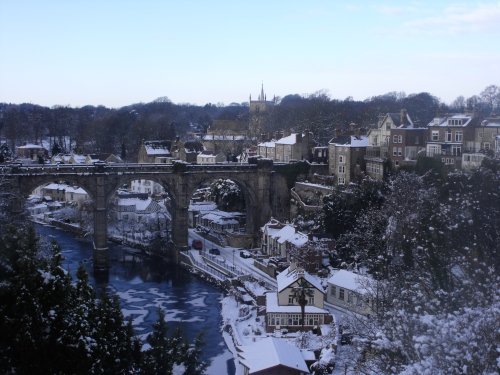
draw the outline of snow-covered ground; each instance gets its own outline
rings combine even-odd
[[[257,316],[257,308],[254,304],[248,305],[238,302],[234,295],[229,294],[222,301],[221,313],[223,322],[224,336],[229,352],[233,353],[237,375],[243,374],[243,367],[239,364],[235,347],[242,345],[249,345],[269,336],[265,330],[265,316]],[[228,270],[235,270],[245,275],[250,275],[257,281],[250,281],[244,282],[245,289],[254,295],[261,295],[270,290],[276,290],[277,286],[276,279],[264,273],[253,265],[253,258],[241,258],[240,253],[241,249],[229,247],[222,247],[204,238],[194,230],[189,230],[190,244],[194,238],[203,240],[205,253],[197,250],[190,250],[190,257],[198,262],[205,262],[203,255],[207,253],[208,249],[217,248],[221,252],[216,258],[223,258],[222,267]],[[328,345],[337,344],[336,339],[337,333],[335,324],[341,324],[351,316],[350,312],[326,303],[325,308],[331,312],[334,317],[335,325],[322,327],[322,332],[331,331],[320,337],[310,334],[288,334],[286,339],[300,347],[312,349],[320,349]],[[345,371],[345,365],[354,354],[352,346],[339,346],[336,354],[332,353],[325,353],[325,358],[335,355],[337,364],[336,373],[340,373],[340,366]],[[208,265],[202,272],[211,273],[214,278],[219,279],[221,274]],[[213,366],[224,366],[224,357],[213,362]],[[326,280],[321,280],[322,284],[326,285]],[[229,355],[225,351],[224,356]]]

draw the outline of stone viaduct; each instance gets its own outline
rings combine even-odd
[[[94,271],[99,272],[108,270],[107,225],[107,213],[110,202],[117,189],[133,180],[143,179],[155,181],[164,187],[171,197],[172,237],[176,250],[186,249],[188,245],[188,206],[193,193],[205,182],[221,178],[230,179],[239,185],[244,195],[247,214],[247,232],[256,235],[259,229],[271,216],[284,219],[289,217],[290,188],[299,173],[304,172],[304,163],[299,162],[296,169],[293,164],[279,165],[266,158],[253,164],[225,164],[197,165],[178,162],[171,164],[113,164],[97,163],[93,165],[12,165],[3,167],[3,174],[11,183],[13,191],[19,193],[19,198],[12,202],[14,209],[19,212],[23,210],[26,198],[32,193],[35,188],[50,182],[61,181],[84,188],[94,202]]]

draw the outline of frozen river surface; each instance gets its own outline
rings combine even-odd
[[[109,281],[105,284],[99,284],[92,278],[92,244],[88,241],[76,238],[72,235],[57,229],[37,225],[36,229],[41,237],[53,238],[60,244],[64,258],[63,266],[74,275],[79,265],[83,263],[87,269],[91,281],[96,288],[107,288],[120,297],[123,312],[126,317],[132,317],[136,335],[144,338],[151,330],[152,325],[158,318],[158,308],[164,309],[170,327],[181,326],[185,335],[191,341],[201,331],[204,335],[204,357],[212,362],[207,372],[210,375],[233,375],[235,370],[232,355],[227,349],[220,330],[221,322],[220,312],[222,292],[210,284],[190,274],[184,269],[174,265],[165,264],[145,258],[130,255],[126,247],[110,243],[110,264]]]

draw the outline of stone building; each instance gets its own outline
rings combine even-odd
[[[348,184],[361,174],[364,158],[368,144],[368,139],[366,136],[346,135],[342,135],[329,140],[329,147],[328,155],[329,159],[329,174],[335,176],[335,184],[340,185]]]

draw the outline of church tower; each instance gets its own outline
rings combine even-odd
[[[264,91],[263,83],[262,83],[260,92],[258,96],[258,100],[252,100],[251,96],[250,94],[249,109],[249,130],[252,137],[256,137],[258,141],[266,140],[266,133],[269,133],[271,129],[271,124],[272,112],[274,108],[275,102],[275,98],[271,101],[267,101],[266,95]]]

